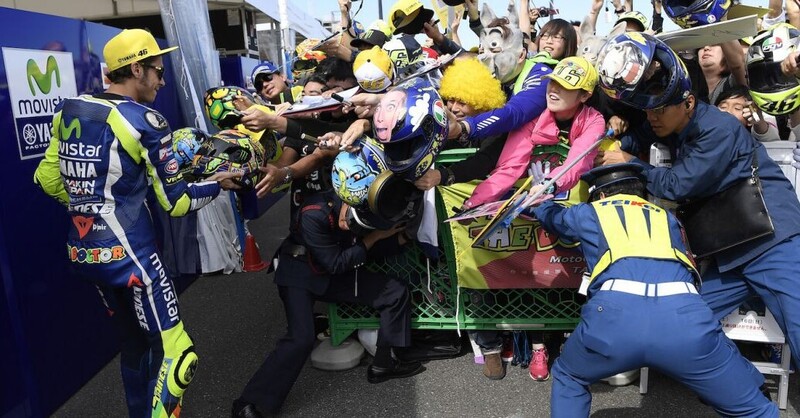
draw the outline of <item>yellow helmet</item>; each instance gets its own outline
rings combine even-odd
[[[800,43],[800,31],[791,25],[782,23],[760,33],[753,41],[748,50],[746,62],[746,68],[750,84],[750,93],[754,103],[763,111],[772,115],[782,115],[790,113],[800,107],[800,101],[798,97],[800,93],[800,81],[793,75],[784,75],[781,69],[781,61],[797,48]]]

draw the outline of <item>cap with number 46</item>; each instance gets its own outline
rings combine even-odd
[[[555,67],[552,73],[545,76],[557,82],[566,89],[571,90],[581,89],[592,92],[598,81],[598,75],[596,70],[588,60],[582,57],[577,57],[573,56],[561,60]]]

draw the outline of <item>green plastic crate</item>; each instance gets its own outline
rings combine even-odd
[[[442,226],[439,231],[440,252],[438,261],[428,263],[419,247],[411,245],[403,254],[378,262],[369,263],[366,268],[408,280],[412,299],[412,328],[419,329],[477,330],[490,329],[572,330],[577,324],[584,298],[576,293],[576,289],[517,289],[483,290],[462,288],[459,292],[455,278],[455,263],[447,262],[455,257],[449,228]],[[377,311],[369,307],[350,304],[330,304],[329,317],[332,344],[337,345],[358,329],[376,329],[379,325]],[[437,163],[447,165],[461,160],[474,153],[474,149],[445,150],[437,159]],[[441,200],[437,195],[437,212],[440,220],[445,218]]]

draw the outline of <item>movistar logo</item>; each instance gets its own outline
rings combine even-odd
[[[29,87],[32,95],[35,96],[37,91],[34,88],[34,81],[40,92],[48,95],[52,87],[52,75],[55,74],[55,81],[57,86],[61,88],[60,72],[55,57],[51,54],[47,59],[45,72],[43,74],[35,60],[31,59],[27,60],[27,70],[26,70]]]
[[[73,132],[76,131],[75,139],[80,139],[81,135],[81,126],[78,118],[75,118],[70,122],[68,126],[65,126],[63,119],[60,125],[60,138],[65,140],[71,137]]]

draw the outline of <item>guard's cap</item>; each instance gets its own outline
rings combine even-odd
[[[545,76],[557,82],[564,88],[570,90],[582,89],[591,92],[593,91],[598,81],[598,74],[595,68],[586,58],[574,56],[561,60],[555,67],[551,73]]]
[[[591,193],[598,188],[604,187],[626,180],[638,180],[644,182],[645,178],[642,173],[643,167],[640,165],[632,163],[620,163],[597,167],[582,175],[581,179],[588,183],[590,186],[589,192]]]
[[[170,47],[163,49],[160,48],[155,39],[150,33],[142,29],[125,29],[107,42],[103,50],[104,58],[109,71],[113,71],[132,63],[140,61],[146,58],[165,54],[178,48],[179,47]]]

